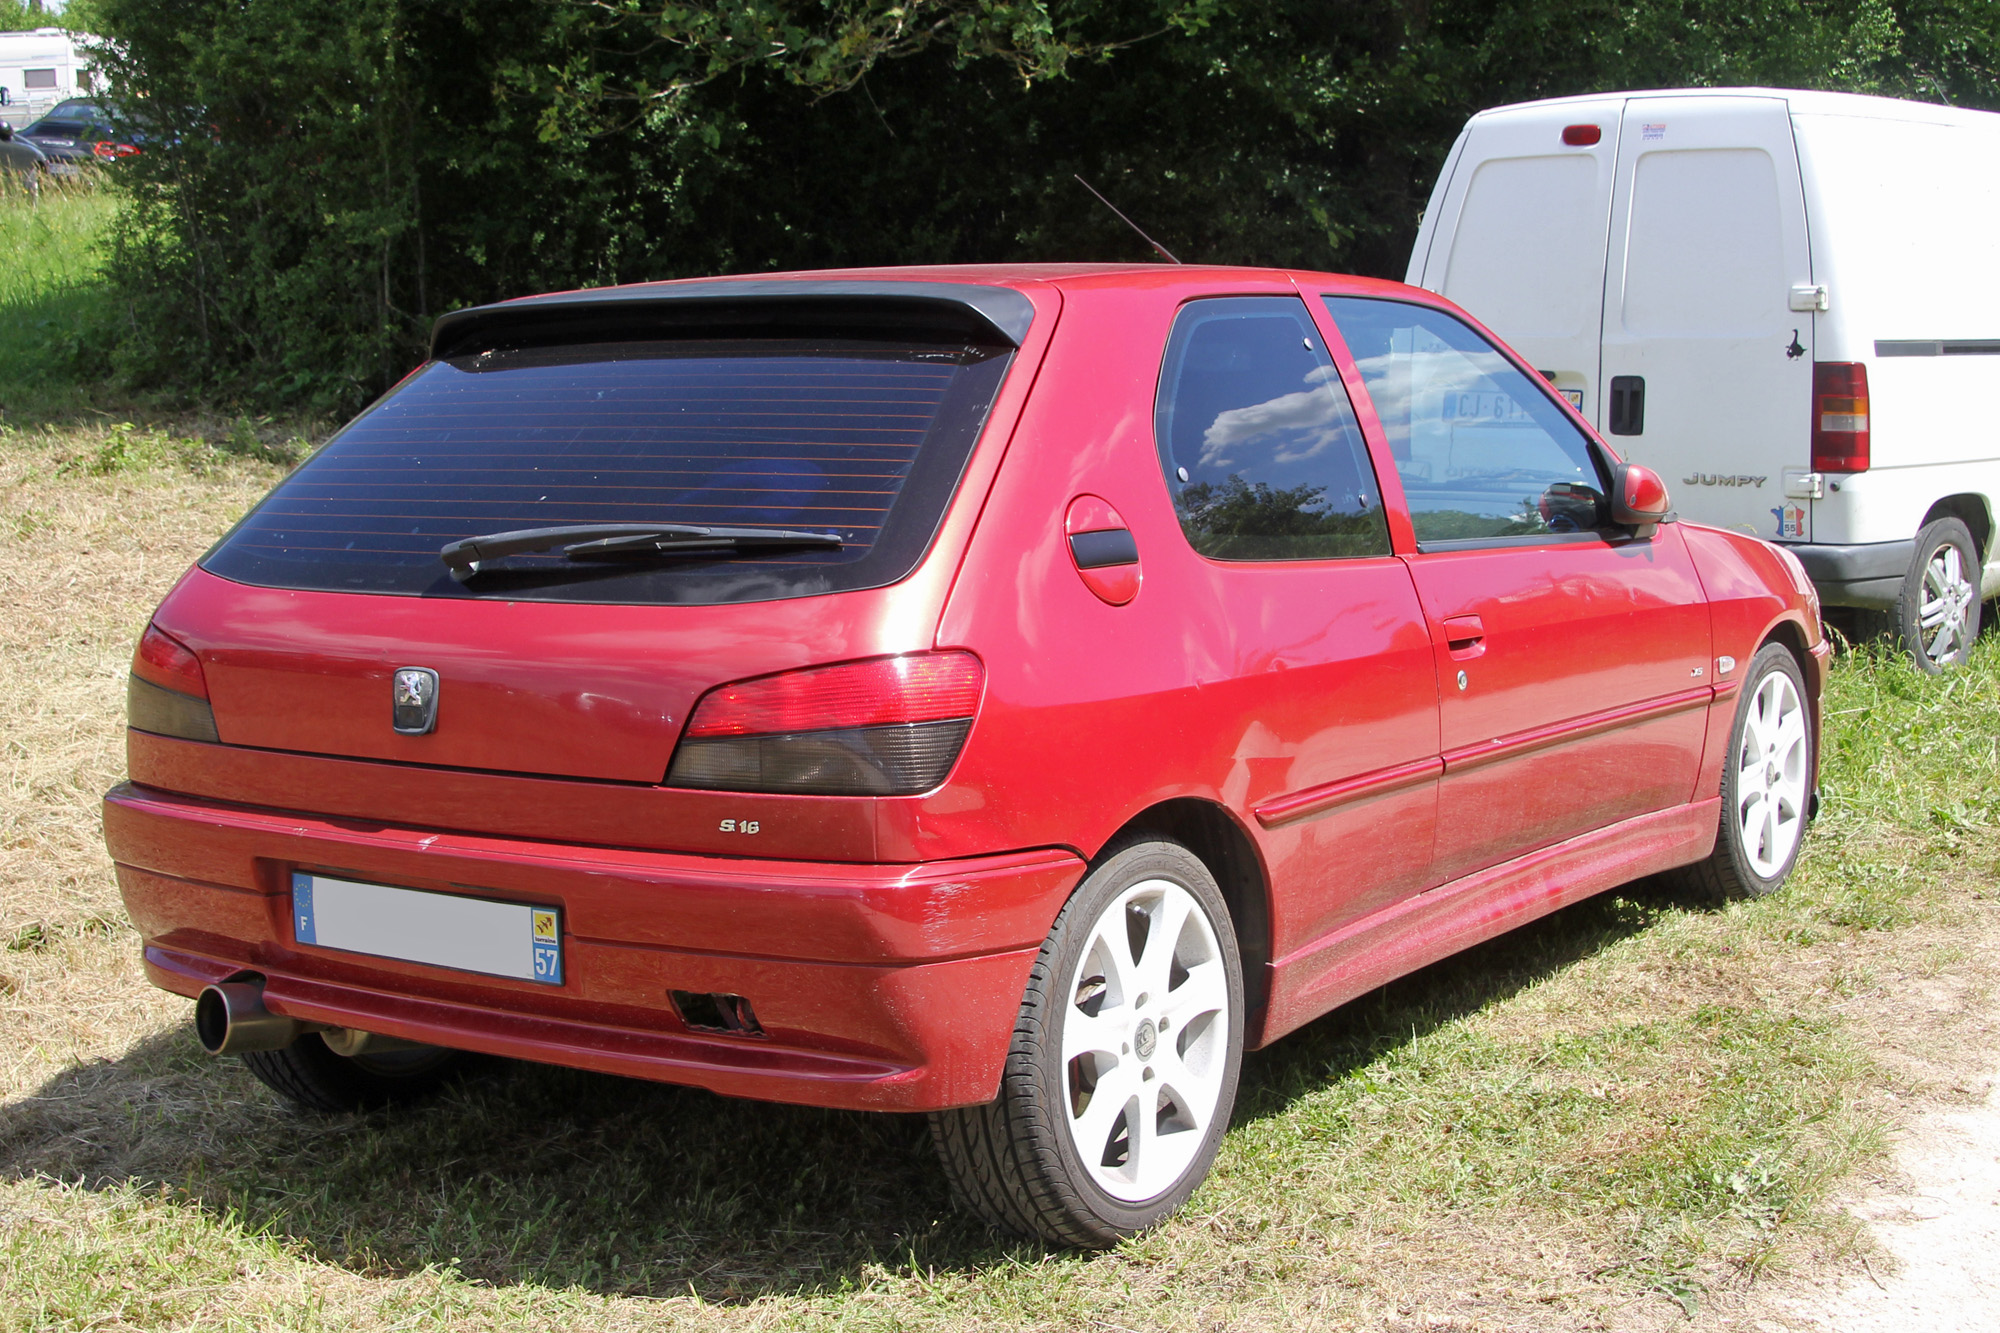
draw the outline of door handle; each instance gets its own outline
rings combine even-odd
[[[1640,435],[1644,432],[1645,382],[1643,376],[1613,376],[1610,383],[1608,430],[1613,435]]]
[[[1453,660],[1463,661],[1478,657],[1485,651],[1485,633],[1481,617],[1474,615],[1464,615],[1446,618],[1443,623],[1448,653]]]

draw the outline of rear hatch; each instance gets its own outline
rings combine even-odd
[[[340,433],[213,548],[156,617],[200,656],[222,744],[460,769],[658,784],[693,705],[713,685],[796,667],[930,647],[937,592],[900,587],[930,550],[1033,311],[1013,290],[928,284],[799,282],[622,289],[490,307],[441,320],[431,361]],[[668,533],[667,549],[580,552],[595,531],[450,568],[440,552],[452,543],[508,532],[610,525]],[[392,725],[392,676],[408,667],[437,673],[435,728],[404,735]],[[697,530],[795,534],[796,545],[688,537]]]

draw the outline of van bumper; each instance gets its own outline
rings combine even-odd
[[[156,985],[184,996],[246,972],[264,978],[264,1004],[278,1015],[465,1050],[710,1089],[720,1094],[837,1108],[917,1111],[983,1103],[994,1096],[1029,971],[1049,925],[1086,867],[1072,852],[1044,850],[907,866],[809,863],[538,843],[334,819],[189,797],[126,783],[106,794],[104,829],[126,905],[143,938],[146,973]],[[293,939],[290,886],[294,869],[370,882],[561,907],[564,983],[557,987],[321,948]],[[763,1031],[755,1036],[703,1032],[684,1023],[668,995],[673,990],[746,996]]]
[[[1819,592],[1822,602],[1828,605],[1885,609],[1893,609],[1915,551],[1914,538],[1891,542],[1850,545],[1785,543],[1783,547],[1797,557]]]

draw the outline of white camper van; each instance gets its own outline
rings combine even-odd
[[[0,123],[23,129],[63,100],[93,93],[93,76],[89,56],[78,48],[74,34],[61,28],[49,27],[32,30],[0,33]]]
[[[1414,248],[1407,280],[1456,300],[1531,360],[1623,453],[1665,474],[1683,517],[1779,541],[1799,556],[1828,605],[1886,610],[1921,664],[1934,668],[1962,660],[1978,630],[1981,599],[2000,593],[1994,536],[2000,457],[2000,115],[1864,96],[1750,88],[1602,94],[1501,107],[1472,117],[1445,163]]]

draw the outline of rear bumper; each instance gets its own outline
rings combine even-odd
[[[1894,606],[1915,550],[1914,539],[1888,542],[1851,545],[1785,543],[1783,547],[1797,557],[1827,605],[1888,609]]]
[[[193,798],[125,784],[106,795],[105,833],[154,984],[184,995],[245,971],[264,976],[267,1007],[292,1017],[481,1052],[702,1087],[728,1095],[842,1108],[921,1110],[980,1103],[993,1097],[1029,969],[1049,924],[1086,867],[1073,853],[1049,850],[916,865],[852,865],[717,857],[512,840],[319,817]],[[290,876],[295,868],[396,885],[561,907],[566,984],[555,987],[301,945],[291,935]],[[711,1035],[684,1026],[667,995],[672,990],[739,994],[751,999],[763,1037]]]

